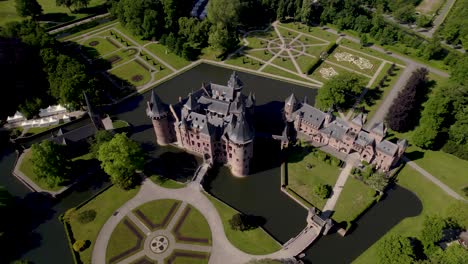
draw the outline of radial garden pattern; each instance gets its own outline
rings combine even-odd
[[[181,201],[167,199],[163,200],[157,200],[146,203],[136,208],[127,214],[125,218],[116,226],[108,243],[106,257],[106,263],[117,263],[124,261],[127,263],[208,263],[211,249],[211,233],[209,225],[203,215],[193,206]]]

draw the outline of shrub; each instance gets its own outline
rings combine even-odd
[[[94,210],[87,210],[78,214],[77,219],[81,224],[85,224],[91,222],[95,219],[97,212]]]
[[[316,195],[323,199],[327,199],[330,195],[331,193],[331,189],[332,189],[330,185],[323,184],[319,184],[314,187],[314,190],[313,190]]]
[[[83,240],[77,240],[73,245],[73,247],[74,251],[79,252],[80,252],[86,249],[88,244],[87,241]]]

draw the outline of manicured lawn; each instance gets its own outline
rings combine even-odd
[[[28,129],[26,133],[30,136],[36,134],[41,133],[48,130],[52,129],[61,125],[62,124],[58,124],[54,125],[45,127],[32,127]]]
[[[272,57],[273,59],[273,54],[267,50],[258,50],[252,51],[254,50],[250,50],[246,49],[248,50],[244,50],[245,53],[252,56],[260,59],[265,61],[269,61]],[[276,50],[279,51],[279,50],[280,49]]]
[[[244,56],[234,56],[224,62],[227,64],[233,65],[245,68],[254,70],[258,70],[261,66],[259,62],[250,58],[248,58]],[[253,65],[252,63],[253,61]]]
[[[121,46],[119,42],[113,38],[107,36],[105,37],[95,37],[79,42],[82,45],[88,48],[87,50],[87,54],[93,58],[98,58],[96,57],[104,56],[121,48]],[[98,44],[94,46],[91,46],[97,42]],[[112,45],[113,42],[116,46]]]
[[[384,237],[396,234],[408,237],[420,237],[424,218],[427,215],[438,215],[442,217],[446,217],[447,208],[455,202],[455,200],[449,196],[438,187],[423,176],[408,166],[405,166],[398,176],[398,184],[405,188],[406,188],[415,193],[422,203],[423,207],[422,213],[415,217],[407,218],[403,220],[389,231]],[[377,246],[378,242],[383,240],[383,237],[352,262],[357,264],[378,263]]]
[[[123,218],[113,231],[108,243],[107,247],[106,256],[106,263],[110,262],[109,260],[114,257],[126,251],[135,247],[139,242],[139,249],[143,249],[143,242],[135,234],[124,222],[126,220],[132,225],[135,230],[139,232],[142,237],[145,237],[145,235],[141,233],[140,229],[128,218]],[[138,251],[138,249],[132,253],[124,256],[121,258],[124,259],[132,255]],[[113,261],[113,263],[117,263],[119,261]]]
[[[107,60],[111,63],[112,67],[114,67],[120,64],[122,64],[134,58],[138,55],[136,49],[132,48],[128,48],[130,49],[123,49],[116,52],[114,52],[103,57],[103,58]],[[116,56],[117,56],[121,59],[116,59],[115,55]]]
[[[343,190],[339,198],[335,207],[335,211],[332,217],[336,222],[346,221],[350,222],[356,219],[356,217],[360,214],[366,209],[373,203],[376,192],[371,188],[366,185],[360,181],[351,177],[349,177],[346,182]]]
[[[331,42],[335,42],[338,38],[338,36],[334,34],[327,32],[323,30],[318,27],[311,27],[298,23],[282,23],[281,22],[280,27],[284,27],[296,30],[305,34],[314,36],[323,40],[325,40]]]
[[[299,42],[301,42],[301,44],[305,45],[319,44],[323,44],[323,47],[326,47],[328,44],[328,42],[324,40],[320,40],[316,38],[307,35],[303,35],[297,40],[298,42],[291,43],[293,44],[291,45],[298,45],[299,47],[301,46]],[[316,46],[319,47],[321,46]]]
[[[208,244],[212,244],[211,243],[211,231],[209,226],[205,218],[202,213],[200,213],[197,209],[192,206],[188,205],[183,211],[190,209],[188,214],[178,231],[181,236],[191,238],[196,238],[207,239],[209,240]],[[178,242],[187,243],[193,243],[197,244],[199,242],[190,242],[182,240]],[[179,221],[183,219],[181,218],[176,220]],[[207,244],[202,242],[199,244]],[[177,235],[176,238],[177,240]]]
[[[140,65],[134,60],[122,66],[115,69],[113,69],[109,72],[120,78],[127,81],[132,84],[136,86],[140,86],[145,84],[150,81],[151,77],[151,75],[149,71]],[[136,81],[132,80],[133,76],[141,75],[142,79],[138,81]],[[140,63],[144,64],[143,62]]]
[[[194,254],[200,255],[200,254],[205,256],[205,258],[200,258],[184,257],[180,256],[176,257],[174,261],[170,262],[170,263],[171,264],[208,264],[209,259],[209,255],[208,253],[198,252],[189,251],[181,250],[176,250],[173,254],[177,252],[179,253],[183,253]],[[166,258],[166,261],[164,263],[168,264],[169,262],[167,259],[171,258],[171,256],[167,257],[169,258]]]
[[[307,154],[303,157],[301,152],[297,151],[288,157],[287,171],[288,177],[288,187],[320,210],[324,207],[326,200],[315,195],[313,191],[314,186],[321,184],[326,184],[332,187],[334,186],[340,172],[339,168],[321,161],[312,154]],[[311,169],[306,168],[309,163],[313,166]]]
[[[131,33],[130,30],[129,30],[124,27],[119,23],[114,27],[117,29],[124,34],[125,34],[125,36],[118,34],[121,37],[127,40],[128,41],[127,37],[130,38],[136,42],[141,45],[144,45],[151,42],[148,40],[143,40],[139,37]],[[130,43],[128,43],[131,45],[134,45]],[[116,31],[113,32],[117,33]]]
[[[25,176],[26,176],[34,182],[41,188],[45,190],[53,191],[57,191],[64,187],[62,186],[55,186],[51,187],[47,184],[45,180],[38,178],[37,177],[33,170],[33,165],[31,160],[32,152],[33,151],[28,151],[23,154],[24,156],[22,162],[19,167],[19,170],[25,174]]]
[[[157,175],[154,175],[149,178],[154,182],[162,187],[172,189],[177,189],[182,188],[186,186],[186,184],[175,181],[174,180],[165,178]]]
[[[91,222],[84,224],[80,223],[75,217],[71,217],[70,224],[74,239],[78,240],[79,239],[91,241],[91,247],[80,253],[80,258],[83,263],[91,263],[91,258],[92,248],[94,247],[94,243],[100,230],[104,224],[112,215],[112,214],[126,202],[135,196],[139,190],[138,188],[127,191],[121,189],[115,186],[113,186],[96,197],[88,203],[76,211],[75,216],[81,212],[89,210],[95,210],[97,213],[96,218]]]
[[[263,229],[259,228],[242,232],[231,229],[229,221],[234,214],[239,213],[234,209],[211,196],[207,194],[207,196],[213,204],[217,210],[220,216],[223,223],[225,233],[230,242],[241,251],[251,254],[259,255],[268,254],[275,252],[281,249],[281,245],[276,241],[267,233]]]
[[[129,126],[129,125],[126,121],[120,120],[116,120],[112,122],[114,129],[124,128]]]
[[[168,51],[166,52],[167,48],[164,46],[160,44],[156,43],[152,43],[145,47],[159,58],[173,67],[177,69],[183,68],[184,67],[190,64],[190,61],[188,61],[181,57],[173,53]]]
[[[282,37],[286,39],[291,39],[291,40],[297,37],[299,34],[295,32],[291,31],[286,28],[282,27],[277,27],[278,30]]]
[[[324,51],[325,51],[327,46],[306,46],[305,52],[308,54],[312,55],[318,58],[320,58],[320,54]]]
[[[64,22],[69,21],[81,18],[90,14],[82,13],[71,13],[69,9],[63,6],[58,7],[55,0],[38,0],[38,2],[41,6],[44,14],[46,15],[41,18],[49,21]],[[20,21],[24,19],[17,15],[14,0],[6,0],[4,1],[0,1],[0,25],[2,25],[12,21]],[[106,2],[105,0],[90,0],[88,7],[92,7],[100,5]]]
[[[268,43],[267,44],[267,40],[273,40],[278,38],[277,34],[276,33],[273,29],[273,28],[265,32],[262,31],[249,33],[246,37],[246,39],[249,43],[248,47],[253,48],[266,48]]]
[[[264,68],[262,72],[268,73],[288,78],[302,81],[306,81],[306,80],[298,76],[298,75],[287,72],[284,71],[273,66],[269,65]]]
[[[63,34],[63,32],[70,32],[66,30],[55,35],[53,36],[62,36],[57,38],[61,41],[68,41],[72,39],[78,39],[79,41],[79,37],[87,33],[103,28],[117,22],[117,20],[113,20],[95,26],[93,27],[80,30],[80,26],[77,26],[72,29],[77,30],[79,31],[70,31],[71,34]],[[85,28],[84,24],[83,26],[82,24],[82,28]]]
[[[368,75],[373,76],[379,67],[382,62],[382,61],[366,56],[358,52],[351,50],[339,47],[334,50],[334,52],[327,57],[327,60],[334,62],[343,66],[351,69]],[[352,62],[342,61],[338,61],[334,56],[339,53],[348,53],[360,58],[366,59],[367,60],[372,64],[372,68],[370,69],[362,69]]]
[[[144,220],[135,212],[138,210],[143,213],[146,218],[147,219],[154,224],[162,224],[164,220],[168,215],[171,211],[171,208],[175,205],[173,204],[179,203],[178,201],[169,199],[159,200],[149,202],[142,205],[134,209],[133,213],[144,222]],[[158,228],[159,229],[164,229],[170,221],[173,215],[171,215],[167,223],[164,224],[166,225]],[[172,214],[173,214],[177,211],[173,211]],[[150,228],[149,226],[146,227]]]
[[[297,71],[293,63],[289,57],[286,58],[278,57],[271,62],[276,65],[294,72],[298,72]],[[283,55],[287,55],[287,54],[284,50],[282,54]]]
[[[308,70],[317,62],[318,58],[314,58],[307,56],[303,56],[305,55],[294,58],[299,65],[303,73],[307,74]]]

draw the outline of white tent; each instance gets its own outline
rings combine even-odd
[[[13,117],[12,115],[11,117],[9,116],[7,117],[7,121],[8,123],[12,123],[26,120],[24,116],[18,111],[17,110]]]
[[[39,117],[44,117],[68,112],[66,108],[59,104],[59,105],[50,106],[45,109],[40,109]]]

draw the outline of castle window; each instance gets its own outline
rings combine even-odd
[[[196,143],[192,140],[191,143],[193,145]]]
[[[198,141],[197,145],[200,149],[200,145],[201,146],[199,142]]]
[[[237,163],[239,160],[237,157],[236,159]]]
[[[230,152],[229,154],[229,158],[232,158],[232,154]]]

